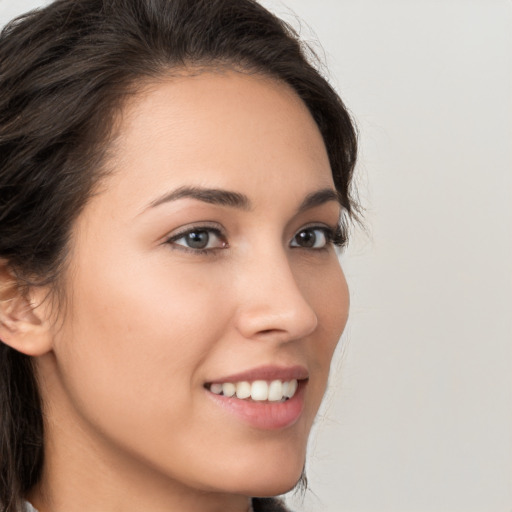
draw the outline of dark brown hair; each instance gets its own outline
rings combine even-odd
[[[138,84],[190,66],[211,67],[234,67],[240,70],[265,74],[289,84],[308,107],[322,134],[329,157],[335,184],[347,216],[351,216],[357,207],[351,196],[351,179],[356,158],[356,135],[351,119],[338,95],[308,60],[309,53],[291,28],[253,0],[57,0],[46,7],[17,18],[5,27],[0,36],[0,258],[25,286],[56,284],[66,258],[66,249],[73,222],[90,196],[102,173],[102,165],[112,137],[115,115],[127,94],[136,92]],[[0,342],[0,511],[7,512],[19,511],[21,497],[39,480],[43,461],[43,423],[40,400],[30,358]]]

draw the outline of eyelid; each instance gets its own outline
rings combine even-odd
[[[346,228],[341,221],[335,225],[331,225],[324,223],[310,223],[303,226],[296,231],[295,232],[292,238],[292,242],[296,235],[302,231],[307,230],[312,230],[316,229],[324,231],[327,241],[326,245],[321,248],[312,248],[302,247],[298,245],[293,247],[302,248],[308,250],[317,250],[326,249],[328,246],[333,245],[342,248],[346,245],[348,238],[346,234]]]
[[[195,254],[212,254],[221,249],[229,248],[229,243],[224,228],[217,223],[208,221],[204,222],[189,224],[178,228],[165,237],[164,244],[168,244],[174,249]],[[326,238],[326,244],[321,247],[302,247],[299,245],[291,245],[292,248],[296,248],[315,251],[326,249],[331,246],[335,246],[343,248],[347,243],[346,228],[341,221],[335,225],[331,225],[321,222],[313,222],[302,226],[294,232],[290,244],[301,231],[308,230],[319,230],[323,231]],[[223,242],[223,246],[213,247],[207,247],[202,249],[189,247],[183,244],[178,244],[174,242],[194,231],[205,231],[214,234],[217,238]]]
[[[219,224],[206,221],[207,222],[202,222],[190,224],[178,228],[166,236],[163,243],[169,245],[173,249],[196,254],[210,254],[220,249],[225,249],[229,247],[224,230]],[[220,240],[224,242],[222,246],[216,247],[211,247],[200,249],[189,247],[185,245],[174,243],[178,240],[184,237],[191,232],[196,232],[198,231],[204,231],[215,235]]]
[[[167,241],[178,238],[190,232],[203,230],[206,231],[215,231],[222,232],[222,228],[216,223],[205,221],[207,222],[191,223],[177,228],[164,237]]]

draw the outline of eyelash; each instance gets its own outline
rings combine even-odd
[[[204,249],[197,249],[174,243],[177,241],[192,233],[203,232],[214,235],[221,240],[225,238],[220,229],[206,225],[197,225],[199,226],[194,226],[183,231],[175,234],[168,238],[164,243],[171,245],[173,249],[198,255],[214,255],[217,250],[228,248],[229,245],[226,240],[224,247],[219,247]]]
[[[165,243],[171,245],[173,249],[179,250],[197,255],[215,255],[218,250],[229,248],[229,244],[220,229],[206,225],[197,225],[175,234],[166,239]],[[295,237],[302,232],[309,231],[322,231],[325,237],[326,242],[323,247],[316,248],[310,247],[292,246],[292,248],[303,249],[313,251],[325,251],[332,245],[341,249],[347,244],[347,238],[344,227],[341,223],[334,228],[323,225],[308,225],[303,227],[294,234],[292,241],[295,240]],[[193,233],[205,233],[214,235],[225,244],[221,247],[207,248],[202,249],[198,248],[193,248],[180,244],[176,244],[177,241]]]

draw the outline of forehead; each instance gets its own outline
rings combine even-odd
[[[120,188],[132,187],[140,197],[164,191],[183,184],[225,188],[245,192],[258,190],[258,186],[266,185],[267,190],[276,185],[282,190],[284,185],[301,196],[315,188],[333,186],[332,176],[324,143],[318,128],[306,106],[293,90],[284,83],[264,76],[230,71],[172,77],[150,84],[128,102],[123,111],[110,165],[118,179]]]

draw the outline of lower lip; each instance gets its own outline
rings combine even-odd
[[[264,430],[277,430],[286,428],[291,426],[297,422],[301,415],[304,407],[304,398],[306,381],[299,381],[299,385],[295,394],[293,397],[283,402],[276,402],[244,400],[215,394],[207,390],[208,396],[216,403],[230,413],[236,416],[244,422],[253,427]]]

